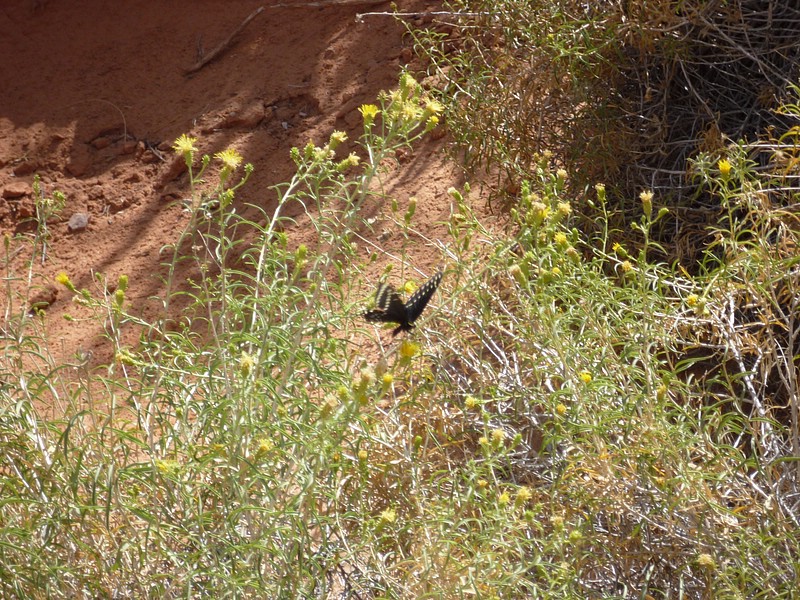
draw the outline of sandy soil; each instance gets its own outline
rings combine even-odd
[[[98,333],[62,318],[63,312],[76,313],[69,293],[52,284],[56,274],[66,270],[78,287],[90,287],[97,272],[114,282],[121,273],[129,275],[134,313],[148,314],[148,298],[160,292],[161,248],[173,241],[188,218],[180,203],[189,181],[180,161],[169,148],[182,132],[198,137],[202,153],[212,153],[233,145],[256,170],[238,200],[272,206],[276,195],[269,187],[292,176],[289,149],[312,140],[322,144],[335,128],[357,137],[361,127],[357,106],[374,100],[378,90],[395,87],[399,68],[413,58],[402,28],[389,14],[370,14],[357,21],[357,13],[389,13],[389,2],[361,1],[282,2],[259,0],[172,0],[168,2],[83,0],[78,4],[57,0],[6,0],[0,7],[0,72],[4,83],[0,93],[0,231],[29,235],[33,229],[33,176],[39,174],[47,196],[57,189],[67,194],[66,210],[49,225],[52,237],[45,261],[36,263],[37,300],[45,305],[51,346],[66,355],[89,351],[98,365],[111,358]],[[416,225],[430,240],[445,237],[442,221],[449,215],[448,187],[461,184],[456,170],[443,159],[447,137],[425,143],[403,162],[385,190],[403,206],[410,196],[418,197]],[[398,6],[415,24],[430,23],[439,4],[422,0],[398,0]],[[226,39],[262,5],[265,9],[256,15],[215,60],[189,75],[187,71]],[[421,272],[430,273],[441,258],[421,241],[410,258]],[[389,251],[399,243],[399,235],[377,228],[381,235],[375,242]],[[295,240],[311,239],[307,221],[301,217],[290,236]],[[80,227],[81,214],[88,218],[88,225]],[[12,253],[24,245],[14,240]]]

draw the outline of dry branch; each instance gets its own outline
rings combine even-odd
[[[231,46],[234,39],[254,18],[264,10],[263,6],[254,11],[248,16],[242,22],[230,36],[215,48],[207,55],[199,60],[185,71],[185,75],[190,75],[198,71],[221,55],[226,50]]]

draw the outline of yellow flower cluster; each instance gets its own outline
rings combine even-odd
[[[718,168],[721,176],[725,181],[729,178],[731,173],[732,167],[731,163],[726,159],[721,159],[718,163]]]
[[[242,163],[243,159],[241,155],[233,148],[228,148],[220,152],[215,153],[213,156],[223,164],[223,169],[229,171],[229,172],[235,170]]]
[[[191,137],[183,133],[179,138],[177,138],[172,147],[177,154],[190,157],[197,151],[195,144],[197,142],[197,138]]]

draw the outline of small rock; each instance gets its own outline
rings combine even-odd
[[[46,309],[55,302],[58,296],[58,289],[53,285],[48,285],[31,296],[28,304],[30,313],[39,310],[44,310]]]
[[[70,218],[68,222],[68,231],[72,233],[85,229],[88,225],[89,220],[89,216],[85,213],[74,213]]]
[[[111,138],[107,137],[99,137],[92,140],[91,145],[96,149],[100,150],[110,146],[112,142]]]
[[[234,110],[232,114],[228,115],[221,124],[221,128],[241,128],[250,130],[258,126],[265,117],[265,110],[262,101],[256,101],[248,106]]]
[[[161,162],[161,158],[152,152],[148,151],[143,153],[137,157],[142,163],[147,164],[153,164]]]
[[[399,148],[395,153],[395,157],[398,163],[402,164],[406,164],[410,161],[413,156],[412,152],[406,148]]]
[[[66,169],[68,173],[75,177],[82,177],[88,172],[92,164],[92,158],[91,153],[86,145],[82,144],[76,144],[72,149]]]
[[[1,196],[6,199],[10,199],[19,198],[30,193],[31,189],[28,183],[19,181],[20,182],[12,182],[7,184],[4,188]]]
[[[136,151],[137,147],[137,142],[132,140],[128,140],[121,145],[120,149],[120,153],[125,155],[132,154]]]
[[[105,204],[106,210],[112,214],[117,213],[123,210],[131,205],[131,200],[127,196],[123,196],[115,196],[112,198],[107,198]]]
[[[25,176],[30,175],[41,169],[39,162],[35,160],[26,160],[21,163],[15,167],[13,171],[15,176],[21,177]]]

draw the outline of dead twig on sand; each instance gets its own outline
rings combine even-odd
[[[190,75],[198,71],[221,55],[226,50],[231,46],[234,39],[254,18],[264,10],[263,6],[254,11],[247,17],[240,24],[227,39],[222,42],[207,55],[199,60],[185,71],[185,75]]]

